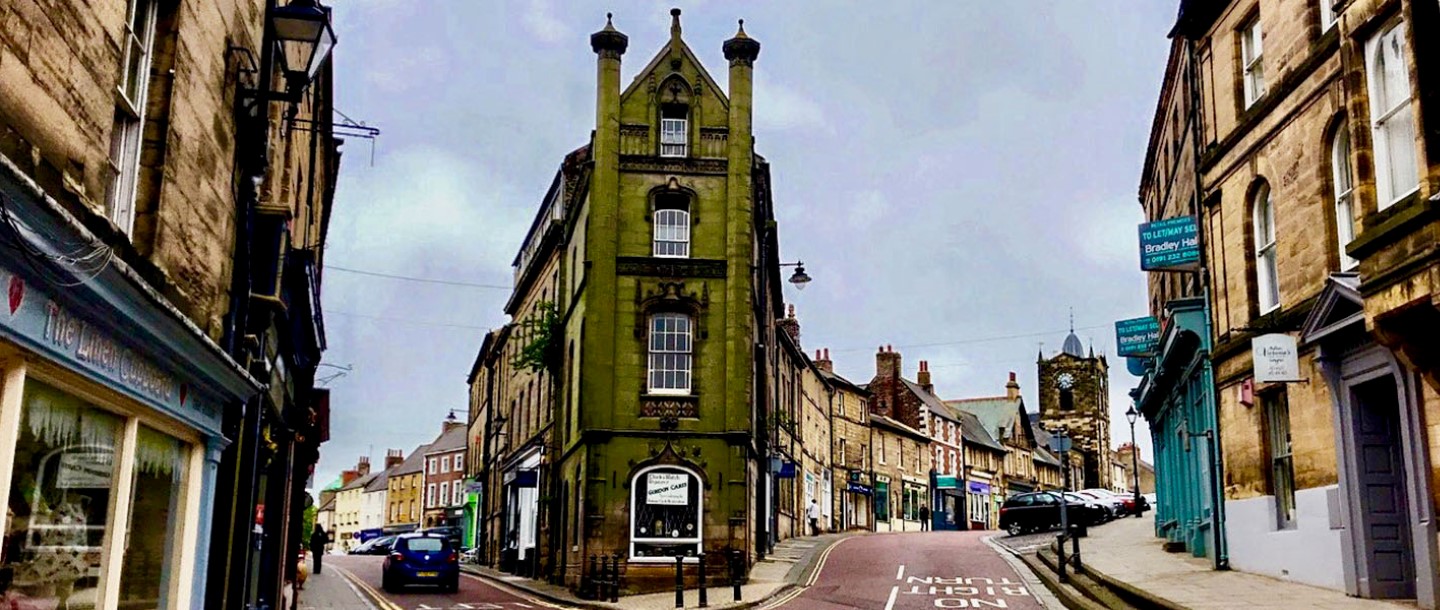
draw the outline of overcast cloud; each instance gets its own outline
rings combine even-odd
[[[1017,371],[1024,395],[1034,411],[1037,351],[1058,352],[1073,306],[1077,333],[1099,353],[1114,354],[1113,321],[1146,314],[1145,288],[1136,253],[1137,184],[1166,55],[1175,2],[1140,0],[971,0],[947,2],[631,2],[350,0],[336,3],[337,107],[348,115],[384,130],[373,155],[363,139],[347,142],[325,262],[368,271],[503,286],[511,284],[510,262],[563,154],[586,143],[594,123],[595,59],[587,38],[614,11],[616,27],[631,37],[621,81],[625,84],[667,42],[670,6],[682,7],[685,38],[723,88],[728,72],[720,48],[741,19],[763,47],[755,69],[756,150],[771,162],[783,257],[803,260],[815,280],[803,294],[787,287],[787,299],[797,307],[805,349],[830,348],[838,372],[861,383],[873,376],[875,347],[888,343],[903,352],[906,375],[913,378],[919,360],[929,360],[939,394],[946,399],[1003,394],[1007,371]],[[354,369],[333,382],[331,440],[324,445],[315,483],[323,485],[366,453],[378,464],[387,448],[411,449],[433,439],[449,409],[466,418],[466,377],[486,328],[502,325],[507,290],[420,284],[332,271],[325,274],[326,362]],[[1123,413],[1136,379],[1112,356],[1112,441],[1129,440]],[[1149,455],[1148,431],[1140,429],[1141,447]]]

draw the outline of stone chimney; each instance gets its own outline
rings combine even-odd
[[[370,459],[369,456],[362,456],[358,458],[356,469],[357,476],[362,477],[366,476],[370,473],[371,469]]]
[[[901,362],[901,354],[894,351],[891,346],[887,345],[879,348],[876,357],[876,376],[878,379],[893,380],[900,378]]]
[[[1012,371],[1009,374],[1009,379],[1006,385],[1006,396],[1007,400],[1014,401],[1020,397],[1020,387],[1017,381],[1016,373]]]
[[[934,388],[931,377],[931,374],[928,368],[928,361],[922,360],[919,363],[919,370],[917,374],[917,382],[927,393],[934,394]]]
[[[798,347],[800,340],[800,326],[795,314],[795,308],[793,304],[788,306],[788,316],[777,322],[777,326],[791,337]]]
[[[814,362],[815,366],[822,371],[828,374],[833,374],[833,363],[831,359],[827,348],[825,349],[816,351],[816,356]]]
[[[403,450],[397,449],[389,449],[387,452],[385,462],[385,469],[387,470],[399,465],[404,461]]]

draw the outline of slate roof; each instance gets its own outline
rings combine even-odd
[[[864,393],[868,393],[868,384],[864,385],[857,384],[838,374],[820,369],[818,369],[821,376],[833,382],[848,386],[856,391]]]
[[[954,410],[966,411],[976,416],[987,430],[997,439],[1007,438],[1021,421],[1020,415],[1023,408],[1023,400],[1018,397],[1012,400],[1007,397],[992,397],[950,400],[944,401],[946,406]]]
[[[340,491],[352,490],[366,486],[374,478],[380,474],[377,472],[373,472],[356,478],[349,483],[341,487]]]
[[[365,487],[364,492],[370,492],[381,491],[387,489],[388,483],[388,479],[393,469],[398,468],[398,465],[390,469],[387,469],[373,476],[371,481]]]
[[[390,476],[399,476],[423,471],[425,452],[429,451],[431,444],[423,444],[416,447],[404,461],[399,465],[390,470]]]
[[[1005,451],[1004,446],[997,441],[986,429],[984,425],[973,415],[952,408],[939,398],[916,383],[902,377],[900,379],[911,392],[921,400],[931,413],[960,424],[963,440],[996,450]]]
[[[336,499],[333,495],[326,502],[317,509],[317,512],[329,511],[333,511],[335,507]]]
[[[467,430],[465,426],[456,426],[441,434],[439,438],[426,448],[425,453],[430,454],[447,452],[466,448],[467,444]]]
[[[871,414],[871,420],[872,424],[880,424],[884,427],[890,428],[894,430],[928,443],[930,439],[922,432],[891,418],[878,414]]]

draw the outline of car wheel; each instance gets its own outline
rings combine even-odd
[[[1024,528],[1017,522],[1012,522],[1007,528],[1007,532],[1012,536],[1018,536],[1024,533]]]

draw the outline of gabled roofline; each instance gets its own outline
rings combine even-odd
[[[656,70],[662,61],[669,53],[672,42],[667,42],[655,55],[637,74],[621,95],[620,101],[622,105],[634,93],[638,90],[645,76]],[[726,91],[720,87],[710,74],[704,63],[700,61],[686,42],[682,38],[679,42],[681,53],[698,67],[701,76],[709,87],[713,88],[728,114],[729,100]]]

